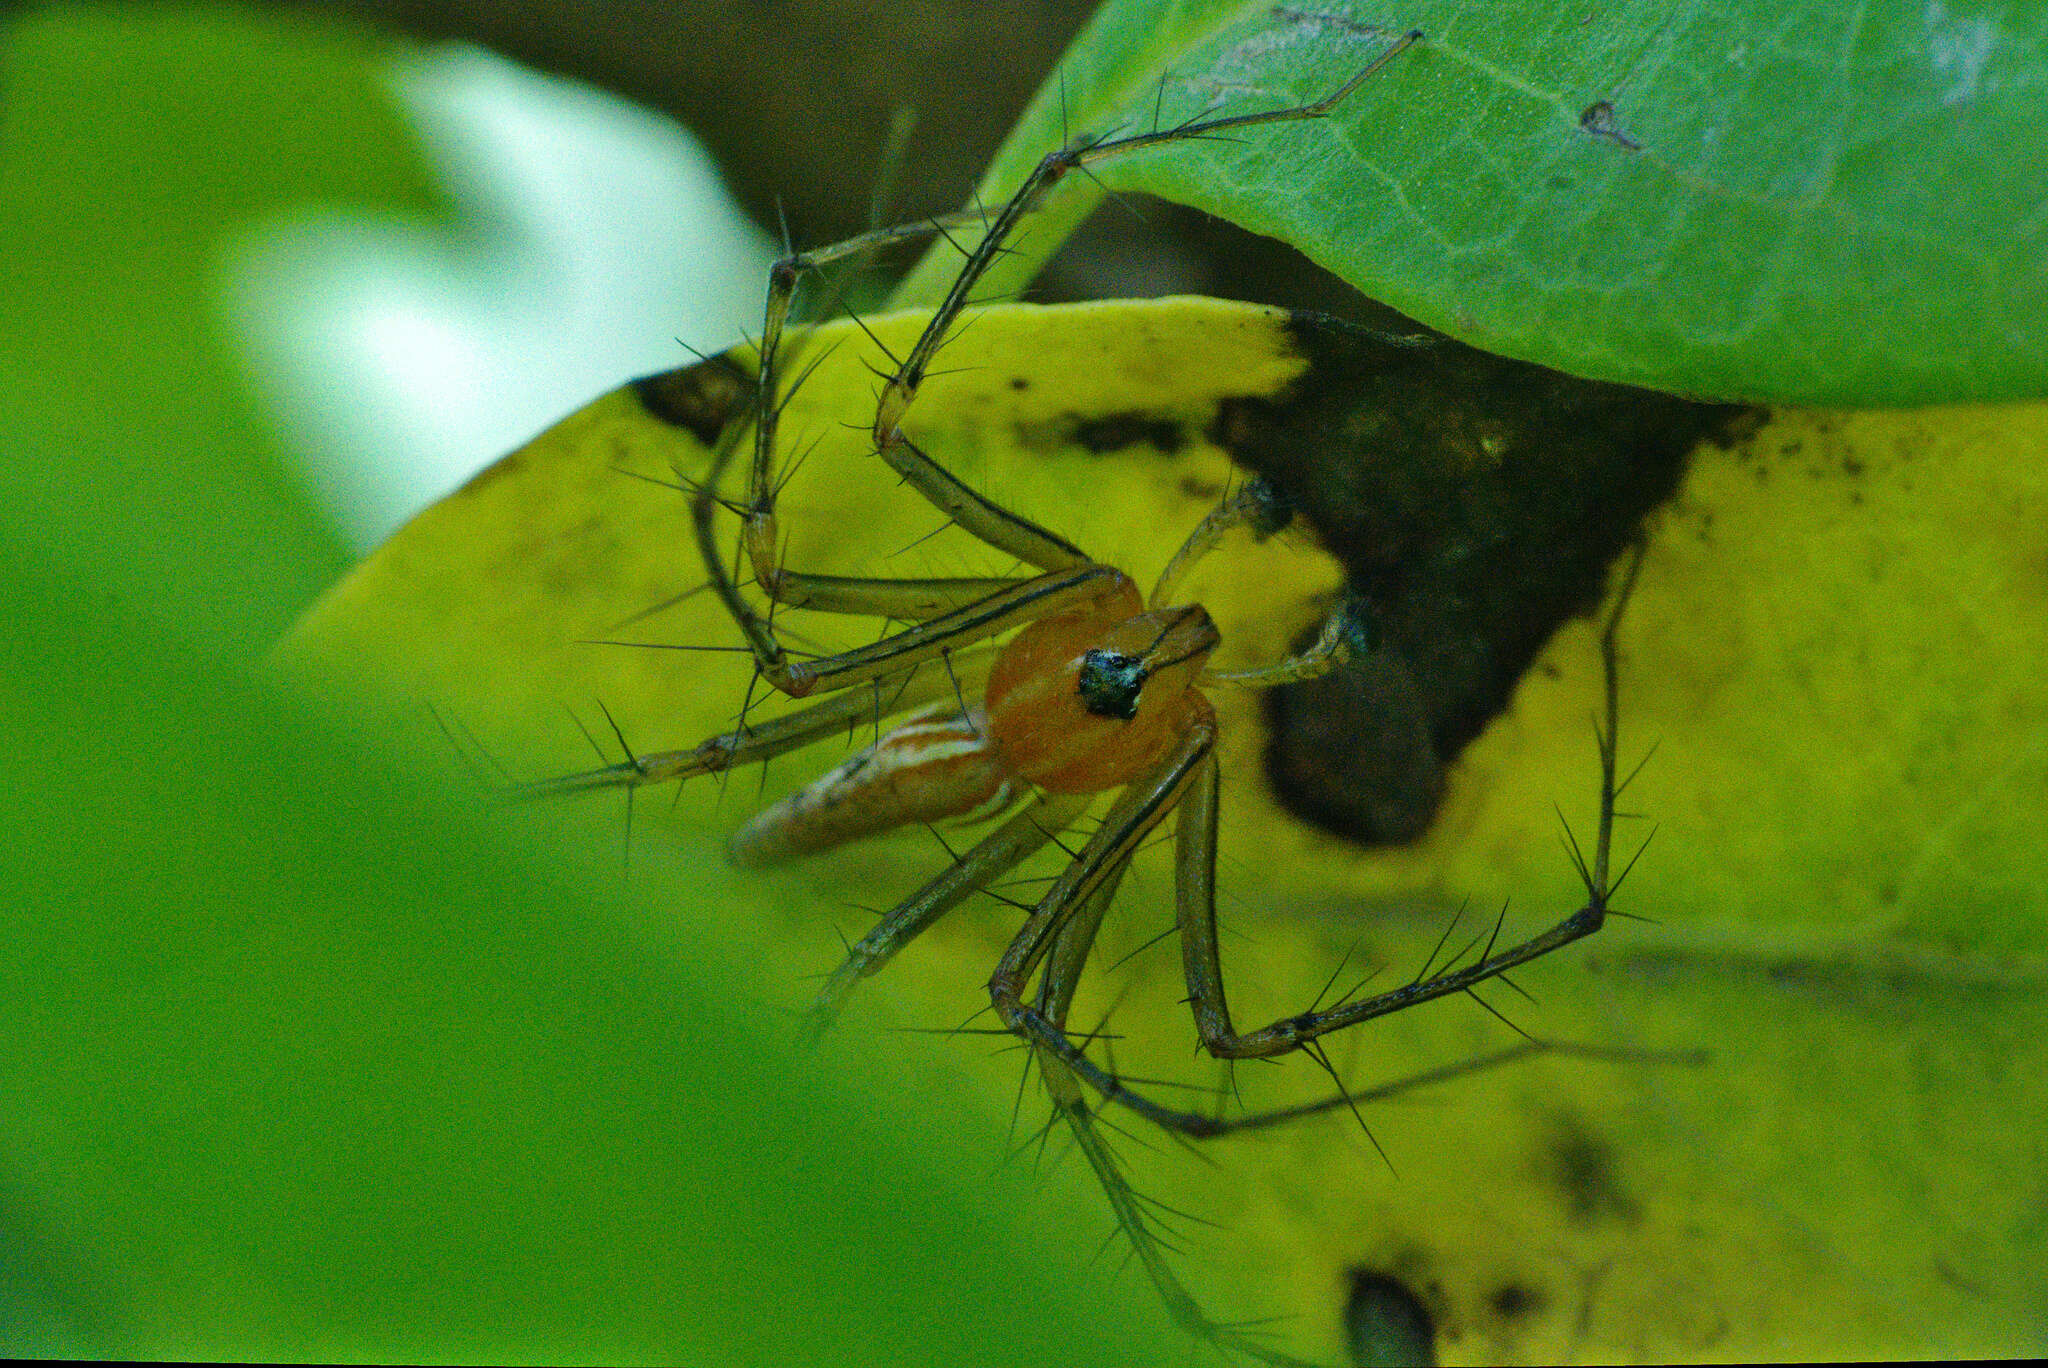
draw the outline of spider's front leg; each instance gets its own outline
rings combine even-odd
[[[782,606],[920,622],[952,612],[1020,582],[1015,576],[905,579],[822,575],[790,570],[782,564],[776,505],[779,485],[775,469],[780,418],[787,399],[783,385],[784,339],[798,286],[807,275],[846,258],[865,255],[890,244],[965,227],[979,217],[964,213],[874,230],[827,247],[786,255],[771,266],[758,356],[752,451],[744,503],[732,504],[720,493],[737,454],[737,444],[721,445],[701,479],[692,481],[691,507],[694,539],[711,587],[748,642],[762,676],[776,689],[800,697],[817,687],[776,638],[770,618],[746,599],[719,543],[718,514],[724,508],[739,514],[742,546],[755,583],[771,602]]]
[[[1133,854],[1152,831],[1206,781],[1213,786],[1217,728],[1213,709],[1204,697],[1191,692],[1185,696],[1175,749],[1155,770],[1123,789],[1086,845],[1049,888],[1008,947],[988,984],[992,1005],[1006,1028],[1033,1046],[1043,1062],[1081,1078],[1110,1101],[1121,1103],[1170,1129],[1189,1133],[1208,1119],[1164,1107],[1129,1090],[1087,1056],[1065,1029],[1066,1014],[1102,908]],[[1045,976],[1035,1000],[1027,1000],[1026,985],[1043,965]]]
[[[1177,814],[1176,908],[1188,997],[1202,1045],[1217,1058],[1269,1057],[1289,1053],[1348,1026],[1468,989],[1593,933],[1601,927],[1626,869],[1611,881],[1609,864],[1616,799],[1626,782],[1617,783],[1618,629],[1641,566],[1640,548],[1628,565],[1600,636],[1605,718],[1596,726],[1602,776],[1597,838],[1590,861],[1579,861],[1588,902],[1549,930],[1498,953],[1490,945],[1477,961],[1370,997],[1280,1019],[1256,1031],[1238,1032],[1231,1021],[1220,961],[1214,895],[1220,784],[1214,753],[1215,722],[1205,702],[1187,718],[1178,748],[1154,773],[1124,791],[1086,847],[1048,892],[1009,948],[989,985],[993,1004],[1005,1025],[1094,1087],[1101,1094],[1178,1133],[1203,1138],[1246,1125],[1165,1107],[1134,1092],[1089,1058],[1064,1030],[1064,1007],[1073,985],[1035,1004],[1025,1001],[1024,987],[1042,961],[1050,983],[1070,954],[1050,953],[1079,926],[1092,935],[1092,925],[1079,919],[1090,898],[1120,871],[1141,842],[1171,812]],[[1318,652],[1317,646],[1261,673],[1289,674],[1301,660],[1328,668],[1354,633],[1341,606],[1318,642],[1338,642],[1339,650]],[[1329,1101],[1255,1120],[1256,1124],[1333,1106]]]
[[[912,488],[970,535],[1046,573],[1087,566],[1087,554],[1057,534],[991,501],[948,472],[906,437],[902,426],[933,359],[963,312],[976,285],[1007,248],[1007,239],[1048,190],[1072,172],[1143,150],[1264,124],[1321,118],[1422,36],[1411,30],[1326,97],[1303,105],[1204,120],[1122,137],[1088,139],[1045,156],[993,216],[970,211],[872,231],[835,246],[783,257],[771,270],[760,349],[754,452],[742,518],[742,544],[757,584],[775,604],[921,620],[957,610],[1013,581],[852,579],[796,573],[783,566],[774,512],[776,431],[784,401],[780,373],[782,340],[800,280],[821,266],[911,238],[977,228],[982,236],[964,252],[963,266],[911,350],[886,381],[870,427],[877,452]],[[719,491],[734,451],[723,447],[693,494],[694,533],[711,585],[749,643],[763,677],[782,692],[801,697],[816,687],[805,667],[790,661],[768,618],[745,600],[717,542],[716,515],[724,505]]]
[[[1616,798],[1624,784],[1617,784],[1618,630],[1642,564],[1643,550],[1639,545],[1628,564],[1600,637],[1604,688],[1604,725],[1596,721],[1602,777],[1597,836],[1590,864],[1575,854],[1588,899],[1581,908],[1547,930],[1507,949],[1495,951],[1491,939],[1477,960],[1368,997],[1282,1018],[1252,1032],[1237,1032],[1231,1021],[1223,983],[1214,910],[1215,782],[1212,768],[1206,783],[1191,786],[1183,813],[1177,889],[1178,918],[1189,996],[1204,1048],[1219,1058],[1270,1057],[1295,1051],[1331,1032],[1469,989],[1599,931],[1609,912],[1609,900],[1628,870],[1609,881],[1609,865]]]

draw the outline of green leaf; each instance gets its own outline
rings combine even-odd
[[[1100,185],[1159,194],[1288,242],[1374,298],[1473,345],[1574,373],[1712,399],[1861,406],[2034,396],[2048,391],[2048,222],[2039,167],[2048,163],[2048,12],[2033,6],[1797,3],[1680,9],[1646,0],[1582,10],[1543,1],[1275,6],[1260,0],[1111,0],[1082,35],[999,154],[979,193],[997,204],[1040,157],[1072,137],[1308,102],[1330,92],[1411,26],[1427,35],[1319,124],[1273,126],[1101,163]],[[988,290],[1016,289],[1101,194],[1077,176],[1059,189]],[[929,256],[897,302],[932,302],[958,259],[945,247]]]
[[[610,817],[581,832],[491,820],[470,788],[417,777],[394,737],[367,720],[327,721],[248,666],[343,556],[271,447],[219,339],[210,279],[217,244],[253,219],[340,195],[413,213],[431,208],[409,140],[375,78],[384,49],[360,33],[201,9],[51,7],[12,23],[0,175],[0,551],[0,772],[0,1351],[25,1356],[258,1360],[964,1365],[1014,1343],[1061,1363],[1120,1363],[1151,1334],[1176,1354],[1153,1309],[1082,1266],[1105,1225],[1092,1193],[1003,1164],[1001,1119],[963,1113],[947,1086],[889,1049],[805,1052],[791,1039],[790,975],[750,952],[746,918],[713,931],[705,907],[759,911],[757,893],[703,851],[684,861],[683,897],[620,878]]]

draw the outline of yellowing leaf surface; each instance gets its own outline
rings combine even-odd
[[[1468,1076],[1370,1108],[1382,1161],[1348,1118],[1315,1121],[1213,1147],[1214,1167],[1125,1145],[1136,1183],[1220,1225],[1190,1231],[1184,1266],[1213,1311],[1283,1318],[1290,1351],[1341,1361],[1341,1307],[1357,1271],[1401,1279],[1435,1319],[1440,1352],[1453,1361],[2022,1353],[2042,1348],[2048,816],[2048,406],[1878,414],[1778,413],[1728,447],[1703,444],[1675,494],[1647,523],[1648,552],[1622,626],[1624,770],[1656,745],[1623,806],[1658,830],[1616,904],[1649,922],[1621,921],[1481,996],[1521,1028],[1550,1039],[1705,1053],[1702,1064],[1591,1061],[1555,1056]],[[710,594],[675,483],[702,473],[713,441],[744,421],[746,362],[709,363],[603,396],[427,510],[299,624],[286,653],[301,666],[375,681],[383,725],[419,724],[432,703],[518,778],[541,778],[597,763],[565,707],[609,743],[599,703],[637,751],[692,745],[727,729],[749,693],[749,661]],[[1599,781],[1589,720],[1601,697],[1590,617],[1559,627],[1506,708],[1457,759],[1423,839],[1400,849],[1363,850],[1288,817],[1267,787],[1259,699],[1224,692],[1222,905],[1227,973],[1240,1023],[1306,1007],[1333,974],[1414,975],[1455,915],[1450,949],[1486,933],[1505,904],[1505,937],[1546,927],[1584,900],[1560,845],[1555,803],[1583,840]],[[986,493],[1147,581],[1233,480],[1225,406],[1255,398],[1279,406],[1311,364],[1272,310],[1191,300],[983,312],[945,352],[905,425],[922,447]],[[795,1006],[855,933],[947,859],[929,834],[906,832],[795,869],[692,883],[688,871],[755,807],[845,753],[837,744],[637,807],[634,875],[674,909],[678,937],[740,936],[764,948],[752,993]],[[780,504],[789,565],[840,574],[973,574],[1011,569],[931,511],[865,452],[875,382],[863,363],[887,364],[848,326],[818,328],[796,368],[822,357],[783,430],[806,453]],[[885,1034],[884,1023],[950,1027],[985,1002],[981,987],[1017,915],[1001,905],[970,906],[943,924],[864,989],[840,1031],[974,1081],[935,1106],[980,1113],[993,1138],[1016,1087],[1016,1062],[959,1042]],[[1194,1037],[1170,946],[1139,950],[1171,923],[1172,879],[1163,851],[1140,861],[1105,931],[1101,973],[1076,1010],[1077,1023],[1109,1013],[1116,1062],[1130,1073],[1212,1085],[1226,1077],[1189,1053]],[[1339,572],[1303,533],[1225,547],[1191,586],[1222,624],[1228,653],[1255,660],[1280,650],[1319,618]],[[1496,1017],[1460,999],[1346,1031],[1331,1056],[1353,1087],[1511,1044]],[[1247,1104],[1317,1096],[1328,1082],[1306,1063],[1239,1069]],[[866,619],[778,621],[816,650],[874,639]],[[623,804],[586,803],[582,839],[617,841]],[[923,317],[872,320],[878,342],[901,354]],[[1624,820],[1618,860],[1650,830]]]

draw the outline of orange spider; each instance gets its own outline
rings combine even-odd
[[[660,783],[768,759],[842,732],[856,722],[908,714],[897,726],[817,780],[755,816],[731,838],[731,856],[742,865],[770,865],[912,823],[1010,815],[855,942],[816,998],[819,1017],[948,911],[1074,827],[1101,793],[1117,792],[1098,827],[1040,899],[994,969],[987,990],[1004,1027],[1029,1043],[1154,1282],[1183,1322],[1261,1359],[1295,1362],[1208,1322],[1162,1261],[1132,1194],[1090,1123],[1083,1086],[1177,1133],[1202,1138],[1363,1099],[1353,1093],[1280,1113],[1226,1120],[1165,1106],[1128,1088],[1068,1034],[1065,1020],[1099,925],[1134,851],[1170,814],[1176,818],[1176,909],[1189,999],[1202,1046],[1219,1058],[1269,1057],[1309,1047],[1329,1032],[1469,988],[1597,930],[1607,912],[1607,863],[1613,796],[1613,620],[1607,626],[1610,722],[1602,733],[1603,807],[1584,908],[1534,939],[1395,989],[1238,1031],[1226,1005],[1213,902],[1219,792],[1216,713],[1202,689],[1215,683],[1262,687],[1315,677],[1363,650],[1365,616],[1355,603],[1339,603],[1310,647],[1262,668],[1222,672],[1207,665],[1221,638],[1207,611],[1173,599],[1187,568],[1235,527],[1267,536],[1290,520],[1285,497],[1256,478],[1196,527],[1146,598],[1126,574],[971,489],[916,446],[902,426],[933,357],[1016,222],[1065,174],[1109,157],[1234,128],[1321,116],[1419,37],[1410,33],[1328,97],[1311,104],[1079,144],[1049,154],[991,219],[970,213],[874,231],[831,247],[788,256],[772,267],[760,353],[753,456],[747,501],[730,506],[718,491],[735,453],[725,446],[691,496],[696,541],[712,587],[750,645],[759,676],[790,698],[833,695],[788,715],[712,737],[690,749],[650,754],[534,787],[543,794]],[[796,572],[780,563],[774,471],[782,338],[798,282],[806,272],[892,242],[958,227],[985,229],[954,285],[880,393],[871,428],[876,453],[913,489],[973,537],[1039,571],[1023,578],[853,578]],[[775,605],[912,623],[872,645],[817,659],[793,660],[726,566],[717,515],[736,510],[755,583]]]

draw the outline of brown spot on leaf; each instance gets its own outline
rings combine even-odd
[[[1502,1320],[1515,1320],[1540,1312],[1546,1305],[1548,1299],[1541,1290],[1518,1282],[1510,1282],[1502,1285],[1487,1297],[1487,1306]]]
[[[1078,421],[1073,425],[1071,440],[1093,454],[1102,455],[1141,445],[1149,445],[1163,454],[1174,454],[1186,446],[1187,436],[1181,421],[1173,418],[1136,412],[1124,412]]]
[[[1608,139],[1630,150],[1640,150],[1642,144],[1621,128],[1617,121],[1616,109],[1611,101],[1603,99],[1587,106],[1580,116],[1579,124],[1582,130],[1594,136]]]
[[[1563,1198],[1570,1218],[1584,1225],[1608,1219],[1632,1222],[1640,1215],[1640,1204],[1626,1189],[1620,1176],[1615,1152],[1608,1142],[1585,1127],[1577,1118],[1566,1116],[1556,1122],[1539,1169]]]

